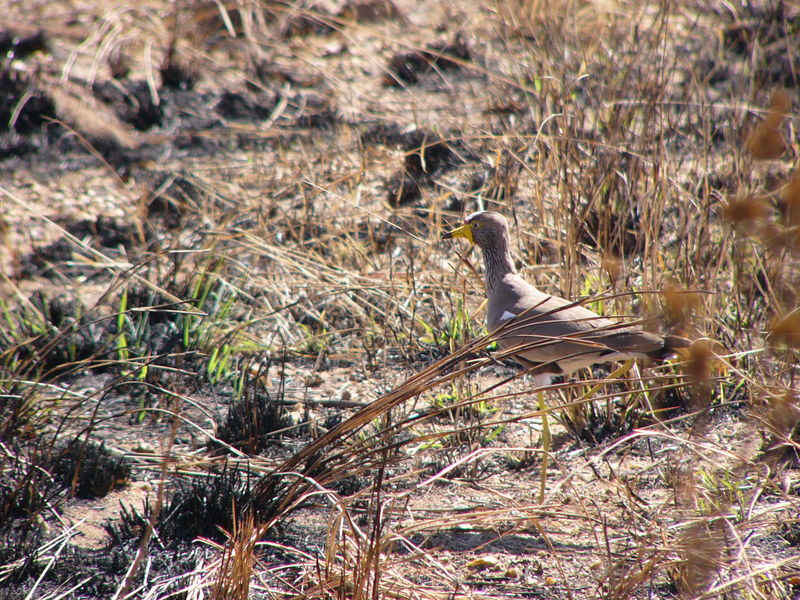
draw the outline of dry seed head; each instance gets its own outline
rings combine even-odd
[[[716,374],[727,374],[727,364],[719,357],[726,352],[724,348],[720,342],[706,337],[702,337],[693,341],[688,350],[689,359],[686,368],[687,373],[693,381],[699,384],[705,384]]]
[[[766,416],[768,424],[775,434],[781,438],[788,438],[790,437],[800,421],[800,397],[796,391],[792,390],[786,390],[785,394],[778,396],[774,396],[769,399],[769,408]]]
[[[767,126],[767,121],[760,123],[746,141],[745,147],[756,159],[763,160],[777,159],[783,154],[787,146],[782,134],[779,129]]]
[[[705,591],[715,574],[722,557],[724,536],[712,523],[701,521],[690,525],[680,537],[678,544],[682,560],[679,566],[678,583],[683,592],[694,596]]]
[[[787,93],[783,90],[776,90],[771,97],[770,110],[764,120],[759,123],[748,137],[745,143],[746,149],[757,159],[764,160],[775,159],[781,156],[787,148],[787,144],[780,129],[786,114],[790,107],[791,102]]]
[[[795,252],[800,251],[800,225],[789,227],[784,227],[772,222],[766,222],[758,233],[759,240],[773,252],[779,253],[789,249]]]
[[[773,321],[769,331],[772,343],[784,344],[790,348],[796,349],[800,349],[800,307],[799,307],[781,316],[776,317]]]
[[[800,171],[796,171],[783,187],[779,191],[780,200],[785,223],[789,226],[800,226]]]
[[[663,291],[664,307],[664,311],[667,318],[670,322],[679,324],[683,326],[687,325],[690,319],[702,306],[700,295],[696,292],[689,291],[684,287],[673,281],[666,285]]]
[[[723,208],[723,217],[737,226],[745,226],[749,229],[752,229],[754,224],[761,222],[766,219],[769,213],[769,203],[765,196],[738,196],[728,201]]]
[[[790,109],[791,105],[791,99],[788,93],[783,89],[777,89],[772,94],[770,102],[770,117],[776,116],[783,118]]]
[[[605,252],[602,257],[601,266],[607,273],[612,285],[616,285],[617,282],[622,272],[622,265],[619,257],[613,254],[614,253]]]
[[[688,462],[680,462],[669,467],[665,473],[669,485],[674,489],[676,502],[681,506],[694,505],[697,495],[697,479],[694,471]]]

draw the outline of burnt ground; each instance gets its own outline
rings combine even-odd
[[[557,598],[797,597],[800,592],[797,374],[800,186],[796,174],[799,10],[781,1],[733,4],[465,3],[359,0],[324,3],[169,3],[157,1],[104,8],[88,2],[15,4],[0,19],[0,443],[0,598],[81,598],[250,597]],[[544,495],[540,496],[542,417],[531,382],[481,344],[483,292],[478,254],[438,237],[465,214],[486,207],[508,216],[519,270],[543,289],[569,297],[590,296],[593,310],[643,319],[699,341],[675,361],[593,388],[610,372],[605,366],[546,391],[553,436]],[[456,365],[430,367],[472,343],[462,377],[447,379]],[[251,515],[263,527],[247,546]]]

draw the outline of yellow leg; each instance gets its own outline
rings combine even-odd
[[[540,478],[540,486],[539,503],[544,502],[549,454],[551,443],[551,434],[549,425],[548,410],[545,400],[543,391],[538,391],[538,405],[539,409],[542,413],[542,434],[541,438],[542,452],[542,460]],[[609,375],[607,379],[615,379],[620,377],[629,371],[634,365],[634,361],[629,359]],[[587,400],[597,392],[604,384],[601,383],[596,385],[582,396],[577,402],[579,403]],[[536,382],[537,386],[550,384],[548,375],[548,383]]]
[[[538,403],[540,411],[542,411],[542,434],[541,438],[542,450],[542,456],[540,480],[540,487],[539,502],[543,504],[544,500],[550,447],[551,441],[551,437],[548,414],[543,391],[538,391]]]

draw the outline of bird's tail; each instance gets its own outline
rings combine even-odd
[[[689,347],[693,343],[689,339],[676,335],[668,334],[664,336],[664,343],[663,347],[656,351],[649,354],[650,358],[657,360],[666,360],[675,357],[680,349]]]

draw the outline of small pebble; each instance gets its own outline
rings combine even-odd
[[[144,453],[151,454],[155,454],[157,448],[152,444],[148,442],[143,441],[139,441],[133,449],[134,452]]]
[[[323,382],[323,378],[317,373],[309,376],[305,378],[305,385],[309,387],[319,387]]]

